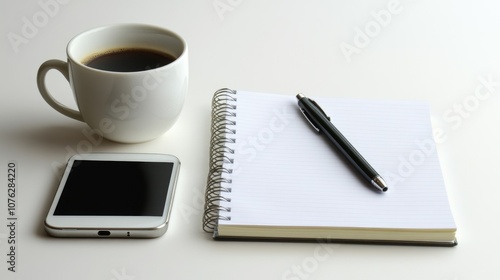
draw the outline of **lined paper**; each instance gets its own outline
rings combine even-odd
[[[331,118],[332,122],[388,183],[389,190],[385,193],[379,193],[345,160],[340,152],[323,136],[315,132],[299,111],[296,96],[237,91],[235,154],[230,155],[235,163],[225,165],[234,172],[225,175],[233,181],[228,186],[233,190],[223,196],[230,198],[230,202],[222,202],[223,206],[231,207],[230,220],[219,220],[220,225],[344,227],[412,229],[447,229],[456,228],[449,204],[431,128],[429,107],[425,102],[350,99],[344,98],[313,98]]]

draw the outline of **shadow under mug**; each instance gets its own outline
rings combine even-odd
[[[82,33],[73,38],[66,47],[67,62],[59,60],[49,60],[43,63],[38,70],[37,79],[38,88],[45,101],[57,111],[69,117],[86,123],[92,128],[93,132],[113,141],[125,143],[137,143],[152,140],[160,136],[173,126],[181,112],[187,91],[188,83],[188,51],[186,42],[178,35],[171,31],[158,27],[141,24],[120,24],[96,28]],[[87,66],[83,63],[90,56],[116,49],[129,49],[146,49],[166,53],[176,58],[173,62],[157,68],[142,71],[130,72],[120,72],[101,70]],[[57,70],[63,74],[70,84],[79,110],[71,109],[57,101],[49,92],[45,83],[46,74],[53,69]]]

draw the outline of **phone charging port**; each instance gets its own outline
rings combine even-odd
[[[110,231],[98,231],[98,235],[101,236],[109,236],[110,235]]]

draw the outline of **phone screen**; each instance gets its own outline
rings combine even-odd
[[[162,216],[165,206],[168,189],[172,175],[173,163],[169,162],[111,161],[75,160],[54,212],[55,216],[69,215],[74,216]]]

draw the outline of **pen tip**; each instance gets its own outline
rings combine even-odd
[[[373,186],[374,186],[379,190],[383,192],[386,192],[388,189],[387,185],[383,178],[380,176],[376,176],[371,182]]]
[[[296,95],[297,99],[299,100],[303,98],[305,98],[303,97],[305,96],[300,93]]]

